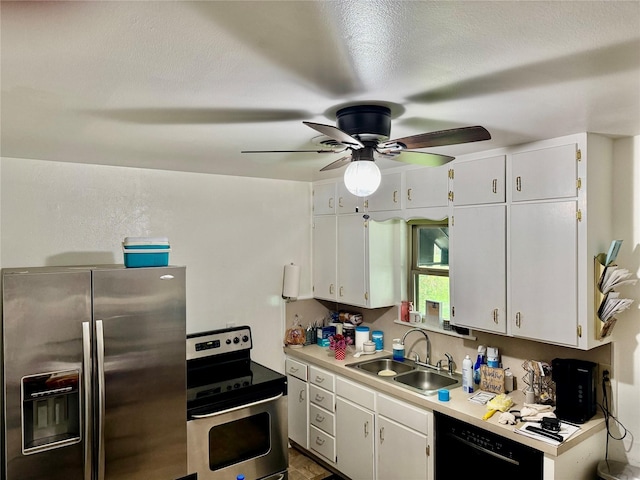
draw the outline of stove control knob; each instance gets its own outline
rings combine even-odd
[[[241,340],[237,337],[234,337],[233,342],[234,344],[238,344],[240,341]]]
[[[226,342],[227,345],[230,345],[231,344],[231,340],[229,339],[227,339]]]
[[[244,342],[248,342],[249,338],[248,335],[244,335],[242,338],[243,343]]]

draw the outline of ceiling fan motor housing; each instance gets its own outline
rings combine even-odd
[[[373,105],[358,105],[343,108],[337,111],[337,128],[350,135],[362,137],[364,135],[373,137],[380,140],[389,138],[391,123],[391,112],[388,107]]]

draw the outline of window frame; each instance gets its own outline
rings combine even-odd
[[[410,230],[408,237],[409,243],[407,251],[409,252],[408,258],[409,290],[409,300],[413,302],[415,311],[422,311],[425,306],[417,305],[418,295],[419,295],[418,288],[419,283],[418,280],[419,275],[426,275],[450,278],[449,263],[446,269],[429,267],[418,267],[419,256],[418,252],[419,244],[419,238],[418,238],[420,227],[431,227],[438,228],[445,227],[449,228],[449,223],[448,218],[441,220],[430,220],[422,219],[409,221],[408,224]]]

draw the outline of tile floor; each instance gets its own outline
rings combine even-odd
[[[323,467],[294,448],[289,448],[289,466],[288,470],[289,480],[340,480],[340,478],[334,475]]]

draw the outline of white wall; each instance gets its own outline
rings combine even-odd
[[[614,364],[616,416],[630,432],[623,441],[610,441],[611,451],[611,458],[625,461],[640,466],[640,391],[640,284],[619,289],[623,297],[634,299],[634,303],[629,310],[619,315],[614,332],[613,358]],[[640,277],[640,135],[634,138],[617,140],[614,146],[614,186],[613,200],[614,212],[613,216],[614,236],[624,240],[616,262],[621,267],[626,268]],[[614,435],[619,436],[622,430],[615,427]]]
[[[251,325],[255,343],[252,356],[256,361],[283,372],[282,340],[284,323],[284,305],[281,296],[284,265],[292,262],[301,266],[301,294],[310,296],[310,216],[310,183],[223,176],[3,158],[1,165],[0,266],[5,267],[123,263],[121,243],[125,236],[168,236],[171,244],[170,264],[187,265],[187,329],[189,333],[225,327],[229,323]]]

